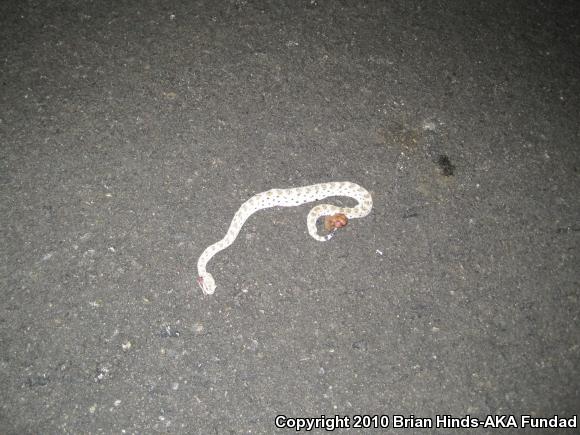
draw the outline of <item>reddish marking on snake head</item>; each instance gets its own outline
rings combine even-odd
[[[203,277],[199,276],[198,278],[197,276],[197,280],[198,286],[199,284],[202,288],[203,286]]]
[[[334,215],[325,217],[324,225],[326,230],[329,231],[344,227],[348,224],[348,220],[347,216],[341,213],[339,213]]]

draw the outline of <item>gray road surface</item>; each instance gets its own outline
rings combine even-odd
[[[498,415],[573,416],[580,408],[580,129],[580,3],[573,1],[245,1],[27,1],[0,4],[0,434],[127,433],[272,434],[276,415],[299,417],[381,415],[392,417],[385,433],[401,433],[391,425],[393,414],[430,418]],[[305,223],[308,206],[263,211],[250,218],[235,244],[208,264],[219,285],[214,297],[203,296],[195,283],[197,258],[206,246],[222,237],[240,204],[258,191],[348,179],[372,191],[375,206],[370,217],[354,221],[327,244],[309,238]],[[412,433],[449,433],[449,429],[431,429]],[[530,433],[511,427],[501,433]]]

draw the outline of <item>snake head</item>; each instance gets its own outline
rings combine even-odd
[[[199,286],[200,286],[204,294],[209,295],[209,294],[213,294],[215,291],[216,285],[214,279],[212,275],[208,273],[205,273],[197,278],[197,282]]]
[[[325,216],[324,221],[324,226],[327,231],[334,231],[347,225],[348,223],[348,219],[346,215],[342,213],[338,213],[330,216]]]

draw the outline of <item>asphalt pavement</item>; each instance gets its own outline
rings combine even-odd
[[[436,420],[446,415],[458,422],[498,421],[502,433],[579,433],[577,429],[532,429],[530,424],[572,424],[580,409],[580,5],[575,1],[249,1],[1,1],[0,5],[0,434],[168,434],[296,433],[296,424],[344,424],[336,433],[402,433],[396,421],[412,429],[404,433],[450,433],[450,423]],[[369,217],[353,220],[329,242],[319,243],[307,235],[307,206],[263,210],[249,218],[233,246],[217,254],[207,266],[219,285],[214,295],[205,297],[196,283],[196,262],[203,249],[223,237],[236,210],[255,193],[331,181],[352,181],[369,190],[375,204]],[[329,198],[332,204],[352,206],[350,198]],[[496,433],[489,424],[469,433]]]

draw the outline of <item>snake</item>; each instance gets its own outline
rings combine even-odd
[[[222,239],[206,248],[199,258],[197,263],[198,275],[197,282],[205,295],[210,295],[215,292],[216,284],[213,276],[206,269],[208,263],[216,254],[230,246],[236,239],[247,219],[257,211],[274,207],[293,207],[330,197],[343,196],[355,199],[358,204],[353,207],[340,207],[330,204],[320,204],[311,209],[307,217],[307,228],[309,233],[315,240],[323,242],[331,239],[336,230],[346,225],[349,219],[366,217],[370,212],[373,204],[371,193],[356,183],[345,181],[340,182],[327,182],[300,187],[280,189],[273,189],[256,194],[242,204],[235,214],[225,235]],[[317,221],[323,217],[327,220],[324,225],[330,232],[324,235],[318,234]]]

